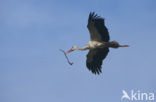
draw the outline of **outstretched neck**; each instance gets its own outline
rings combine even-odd
[[[85,46],[82,48],[77,47],[76,50],[83,50],[81,51],[86,50],[90,48],[87,46]]]

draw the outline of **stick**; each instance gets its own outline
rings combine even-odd
[[[65,51],[61,49],[59,50],[62,52],[63,52],[69,64],[72,65],[73,63],[72,61],[71,63],[66,55]]]

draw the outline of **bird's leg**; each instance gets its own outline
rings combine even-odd
[[[119,45],[119,47],[129,47],[129,45]]]

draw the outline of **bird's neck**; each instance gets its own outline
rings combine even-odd
[[[81,51],[86,50],[90,48],[87,46],[82,47],[84,48],[79,48],[79,47],[75,50],[83,50]]]

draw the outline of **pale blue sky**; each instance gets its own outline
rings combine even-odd
[[[155,61],[156,55],[156,46],[155,48],[156,40],[156,0],[76,0],[78,1],[70,0],[1,0],[0,3],[0,57],[0,102],[121,102],[122,90],[124,89],[128,91],[133,90],[139,90],[142,92],[156,92],[156,65]],[[111,49],[109,54],[103,63],[102,75],[94,75],[90,72],[88,70],[85,65],[86,55],[88,51],[83,52],[79,51],[72,52],[69,56],[70,60],[74,62],[73,66],[68,65],[64,56],[59,50],[60,48],[67,50],[75,45],[82,47],[89,41],[89,33],[86,26],[88,17],[90,11],[94,11],[104,18],[110,33],[111,40],[116,40],[123,44],[129,44],[130,48]]]

